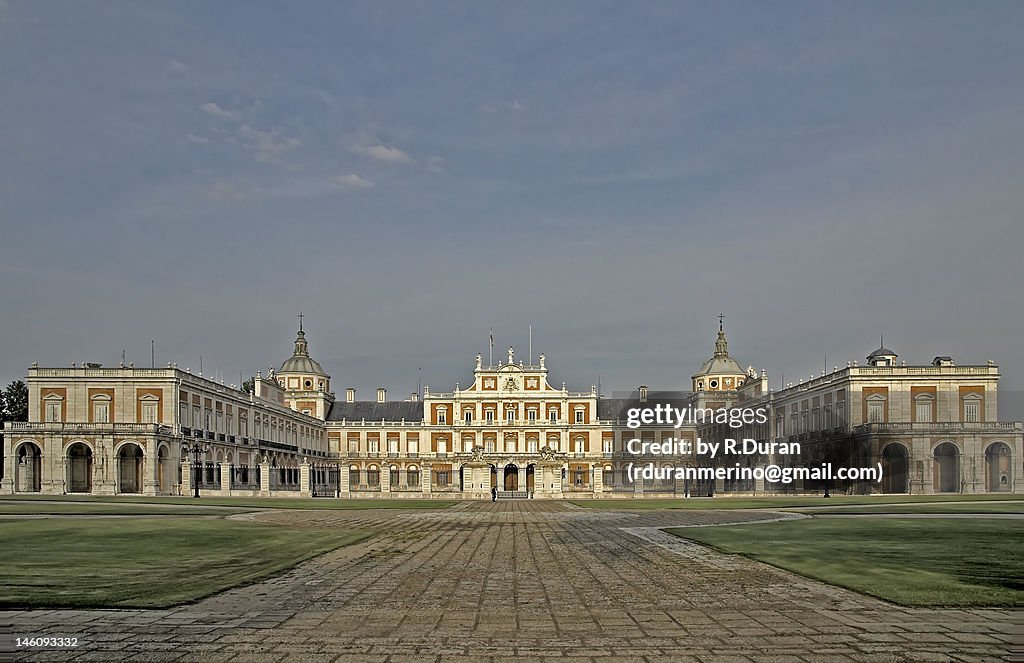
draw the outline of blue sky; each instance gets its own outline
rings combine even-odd
[[[466,381],[493,325],[498,355],[511,343],[524,351],[532,323],[535,353],[546,352],[553,382],[586,389],[600,377],[606,392],[636,387],[682,388],[712,349],[720,311],[736,358],[790,381],[869,354],[884,331],[887,344],[913,364],[947,353],[963,364],[997,360],[1007,389],[1024,389],[1022,268],[1024,152],[1024,5],[1015,2],[793,3],[668,3],[6,2],[0,10],[0,381],[22,376],[27,365],[127,359],[148,366],[150,339],[156,339],[157,361],[222,372],[227,383],[288,357],[299,311],[305,312],[312,352],[334,376],[336,391],[354,385],[369,397],[378,385],[404,396],[421,380],[439,391]]]

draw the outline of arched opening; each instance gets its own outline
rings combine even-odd
[[[933,489],[937,492],[959,492],[960,488],[959,465],[959,451],[955,445],[949,442],[945,442],[935,447],[933,456],[934,460],[934,466]]]
[[[465,465],[460,465],[459,472],[459,491],[464,491],[465,475]]]
[[[140,493],[142,488],[143,464],[143,453],[140,447],[132,442],[124,445],[118,450],[117,459],[118,493]]]
[[[67,453],[67,492],[74,493],[87,493],[92,491],[93,455],[92,450],[84,443],[78,442],[69,446]]]
[[[883,448],[881,457],[882,469],[882,493],[908,493],[908,458],[906,449],[902,444],[890,443]]]
[[[503,476],[504,491],[517,491],[519,488],[519,468],[514,464],[511,463],[505,466]]]
[[[16,461],[15,474],[15,491],[20,492],[41,492],[41,450],[37,445],[31,442],[25,442],[19,446],[15,454]]]
[[[531,464],[526,467],[526,490],[532,493],[535,489],[535,465]]]
[[[986,481],[989,492],[1010,492],[1012,488],[1012,471],[1011,454],[1009,446],[1001,441],[990,444],[985,453],[986,471]]]
[[[497,475],[497,470],[496,466],[492,464],[490,467],[490,488],[492,489],[496,488],[498,484]]]

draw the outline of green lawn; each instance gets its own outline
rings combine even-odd
[[[845,518],[835,515],[804,520],[739,526],[676,528],[667,531],[729,553],[736,553],[810,577],[908,606],[932,606],[987,607],[1024,605],[1024,520],[965,519]]]
[[[869,505],[911,503],[932,503],[958,501],[991,501],[1024,500],[1024,494],[990,494],[958,495],[883,495],[861,496],[834,496],[827,499],[817,496],[713,497],[631,499],[600,499],[572,500],[572,504],[587,508],[619,510],[681,509],[780,509],[850,505]]]
[[[279,526],[237,522],[220,519],[167,517],[118,519],[113,518],[9,520],[0,523],[0,569],[0,609],[56,607],[154,608],[185,602],[270,577],[306,559],[369,536],[373,532]]]
[[[249,510],[278,509],[321,509],[336,510],[359,509],[445,509],[459,502],[453,500],[412,498],[408,499],[345,499],[323,498],[289,498],[201,497],[197,499],[192,497],[140,496],[106,496],[21,494],[0,496],[0,505],[10,502],[43,501],[124,504],[147,504],[232,507]]]
[[[151,515],[176,516],[186,515],[203,516],[217,516],[252,511],[252,508],[209,507],[199,508],[183,505],[166,505],[127,503],[120,504],[103,502],[72,502],[68,503],[53,501],[38,502],[16,501],[0,501],[0,520],[6,516],[31,515],[124,515],[128,516]]]
[[[1024,514],[1024,500],[1015,500],[1010,502],[976,501],[953,503],[896,504],[843,506],[832,508],[812,508],[790,509],[811,515],[825,515],[829,514],[842,515],[875,514],[1010,514]]]

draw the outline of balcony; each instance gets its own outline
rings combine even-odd
[[[1022,429],[1022,422],[926,422],[920,423],[899,422],[895,423],[875,423],[863,424],[854,428],[854,432],[871,434],[890,433],[904,433],[913,432],[945,434],[960,432],[1006,432]]]
[[[171,427],[159,424],[117,423],[79,423],[57,422],[4,422],[3,426],[5,431],[10,432],[35,433],[57,433],[84,434],[96,432],[118,434],[155,434],[170,435],[174,432]]]

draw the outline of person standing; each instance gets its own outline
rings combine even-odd
[[[491,492],[492,502],[496,502],[497,494],[497,489],[496,487],[492,487]]]

